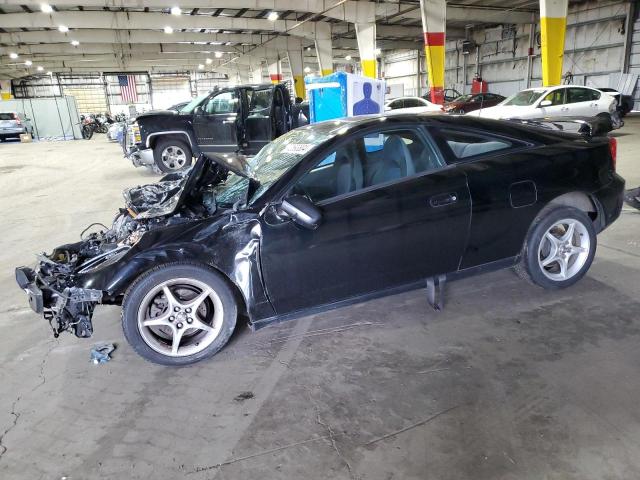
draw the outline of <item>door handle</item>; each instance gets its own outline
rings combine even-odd
[[[448,193],[444,194],[436,195],[430,198],[429,202],[432,207],[438,207],[456,203],[458,199],[457,193],[453,192],[454,193]]]
[[[223,122],[221,123],[226,124],[231,124],[235,123],[235,120],[223,120]]]

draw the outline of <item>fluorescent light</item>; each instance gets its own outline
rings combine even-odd
[[[42,3],[40,8],[43,13],[51,13],[53,10],[52,6],[46,3]]]
[[[213,60],[210,58],[206,58],[206,64],[208,65],[212,64]]]
[[[346,55],[348,56],[345,56],[345,60],[347,61],[351,61],[352,59],[352,57],[350,55]]]
[[[199,64],[198,67],[198,69],[202,70],[203,69],[206,67],[202,64]]]
[[[69,28],[67,26],[61,25],[58,28],[59,31],[63,33],[65,33],[69,31]]]
[[[180,7],[176,6],[175,6],[170,9],[170,13],[177,16],[181,15],[182,11]]]
[[[52,75],[52,72],[51,71],[47,71],[46,74],[50,76]]]
[[[30,66],[32,65],[32,61],[30,60],[26,60],[25,63],[26,66]]]
[[[37,71],[41,72],[45,70],[44,69],[42,66],[37,66]]]
[[[17,53],[13,52],[12,51],[9,55],[11,59],[16,59],[20,56]]]
[[[214,51],[214,56],[217,58],[221,58],[223,55],[224,54],[220,51],[216,51],[215,53]]]
[[[374,51],[375,55],[379,55],[381,54],[381,50],[380,48],[376,48]]]
[[[168,34],[172,34],[173,32],[173,28],[170,26],[165,26],[164,29],[164,33]]]
[[[307,66],[307,67],[304,68],[304,72],[306,73],[310,73],[311,72],[311,68]]]
[[[77,46],[81,43],[80,42],[76,40],[72,40],[71,43],[72,46]]]
[[[272,12],[271,11],[267,17],[267,19],[271,21],[275,21],[278,20],[279,16],[277,12],[273,11]]]

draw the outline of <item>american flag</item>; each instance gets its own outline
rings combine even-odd
[[[135,77],[134,75],[118,75],[118,80],[120,88],[123,103],[137,103],[137,97]]]

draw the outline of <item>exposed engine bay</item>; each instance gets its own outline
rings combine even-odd
[[[118,303],[118,298],[111,298],[101,289],[85,288],[91,281],[86,278],[93,272],[119,260],[138,243],[144,234],[156,229],[207,218],[217,211],[215,188],[228,177],[228,170],[205,158],[201,158],[190,171],[165,176],[157,183],[139,186],[124,190],[125,207],[120,209],[110,227],[97,223],[92,224],[82,232],[80,241],[59,246],[49,254],[38,254],[36,268],[20,267],[16,269],[16,281],[28,293],[30,306],[37,313],[41,313],[50,324],[55,337],[68,330],[79,337],[89,337],[93,334],[92,317],[95,306],[99,303]]]

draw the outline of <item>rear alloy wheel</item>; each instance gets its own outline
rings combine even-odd
[[[154,148],[154,157],[156,165],[163,173],[171,173],[183,170],[189,167],[192,162],[192,153],[190,147],[183,141],[171,138],[158,141]]]
[[[132,285],[123,302],[123,327],[126,338],[135,350],[147,360],[166,365],[184,365],[193,363],[213,355],[225,345],[235,328],[237,309],[232,292],[220,275],[206,267],[190,264],[177,263],[159,267],[144,275]]]
[[[572,285],[586,274],[594,258],[597,240],[595,230],[591,220],[583,211],[570,207],[557,207],[538,217],[530,230],[523,252],[521,263],[516,267],[516,271],[522,276],[538,285],[549,289],[562,288]]]

